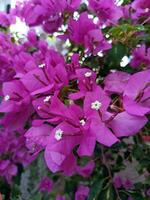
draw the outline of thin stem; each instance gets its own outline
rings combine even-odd
[[[150,17],[148,17],[148,18],[144,20],[141,24],[142,25],[143,25],[149,21],[150,19]]]
[[[112,176],[110,167],[108,163],[107,162],[104,151],[103,146],[101,146],[102,160],[103,163],[106,167],[108,171],[109,177],[111,180],[112,183],[113,177]],[[117,196],[117,200],[121,200],[118,190],[115,186],[114,184],[114,188]]]

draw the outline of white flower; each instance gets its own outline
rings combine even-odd
[[[91,77],[92,73],[93,72],[87,72],[85,73],[85,77],[88,77],[86,78]]]
[[[74,103],[74,101],[70,99],[69,98],[69,103],[68,101],[69,105],[73,105]]]
[[[80,119],[80,123],[83,127],[84,126],[86,122],[85,121],[83,118],[81,121]]]
[[[88,0],[82,0],[81,3],[85,3],[88,7],[89,3]]]
[[[59,129],[57,131],[56,129],[55,135],[55,139],[58,141],[62,139],[63,131],[64,130]]]
[[[95,110],[99,110],[102,105],[102,103],[97,100],[96,101],[91,103],[91,108]]]
[[[62,30],[60,31],[66,32],[67,28],[68,30],[68,25],[61,25],[60,29],[59,27],[59,31]]]
[[[106,24],[104,24],[100,27],[103,29],[105,29],[107,27]]]
[[[145,10],[145,13],[149,12],[150,9],[149,8],[145,8],[144,12]]]
[[[37,67],[41,68],[44,68],[45,66],[44,62],[43,64],[41,64]]]
[[[112,44],[112,40],[111,39],[107,41],[109,42],[107,43]]]
[[[127,66],[130,62],[131,58],[130,60],[130,57],[126,56],[124,56],[121,61],[120,64],[121,67],[123,67]]]
[[[37,109],[40,110],[41,108],[41,106],[38,106]]]
[[[103,57],[104,55],[102,51],[100,51],[96,54],[100,57]]]
[[[43,99],[44,103],[49,102],[49,101],[51,98],[51,96],[46,96],[48,97],[45,97],[44,101]]]
[[[65,43],[66,48],[67,47],[70,47],[71,45],[71,43],[69,39],[67,39]]]
[[[93,22],[95,24],[97,24],[99,20],[99,18],[98,17],[94,17]]]
[[[78,20],[80,15],[79,16],[79,12],[75,11],[73,14],[73,19],[77,21]]]
[[[116,0],[115,3],[117,6],[121,6],[123,4],[124,0]]]
[[[105,37],[108,38],[111,36],[108,34],[106,34]]]
[[[8,96],[7,94],[4,98],[5,101],[8,101],[10,98],[9,94]]]

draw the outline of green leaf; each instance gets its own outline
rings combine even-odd
[[[150,187],[150,176],[148,176],[147,178],[146,176],[145,184],[148,184]]]
[[[107,65],[111,68],[116,68],[114,69],[119,68],[120,68],[120,63],[122,58],[126,55],[127,55],[127,48],[123,45],[120,43],[113,45],[112,49],[108,52],[106,62],[107,60]]]
[[[18,185],[14,184],[12,187],[11,194],[11,198],[17,198],[20,194],[20,189]]]
[[[40,193],[36,193],[38,194],[34,195],[34,197],[32,196],[30,200],[42,200],[42,194]]]
[[[133,194],[131,195],[134,200],[144,200],[143,196],[142,195],[142,194],[137,193],[139,194]]]
[[[146,168],[150,167],[150,159],[149,158],[145,158],[140,161],[140,165],[143,167],[147,167]]]
[[[107,197],[106,195],[107,200],[116,200],[116,196],[113,186],[112,185],[108,188],[107,193]]]
[[[99,179],[101,180],[96,180],[92,186],[88,197],[88,200],[96,200],[98,196],[102,190],[104,181],[104,179]]]
[[[138,145],[137,144],[134,148],[132,154],[133,152],[133,158],[134,156],[137,160],[140,159],[141,159],[141,155],[143,155],[143,151],[141,147]]]

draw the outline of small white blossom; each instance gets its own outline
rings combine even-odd
[[[114,73],[118,70],[113,69],[109,71],[112,73]]]
[[[97,100],[91,103],[91,108],[95,110],[99,110],[102,105],[102,103]]]
[[[41,68],[44,68],[45,66],[44,62],[43,64],[41,64],[37,67]]]
[[[103,29],[105,29],[107,27],[106,24],[104,24],[100,27]]]
[[[10,98],[9,94],[8,96],[7,94],[4,98],[5,101],[8,101]]]
[[[70,99],[69,100],[69,105],[73,105],[74,103],[74,101]]]
[[[107,42],[110,44],[112,44],[112,40],[111,39]]]
[[[40,110],[41,108],[41,106],[38,106],[37,109]]]
[[[111,36],[108,34],[106,34],[105,37],[108,38]]]
[[[85,57],[83,57],[82,59],[83,63],[85,61]]]
[[[89,3],[88,0],[82,0],[81,3],[85,3],[88,7]]]
[[[131,58],[127,56],[124,56],[121,61],[120,64],[121,67],[123,67],[127,66],[130,62]]]
[[[150,9],[149,8],[145,8],[145,13],[149,12]]]
[[[115,3],[117,6],[121,6],[123,4],[124,0],[116,0]]]
[[[63,131],[62,129],[58,129],[57,131],[56,129],[55,135],[55,139],[58,141],[62,139]]]
[[[83,127],[84,126],[86,122],[85,121],[83,118],[81,121],[80,119],[80,123]]]
[[[100,51],[96,54],[100,57],[103,57],[104,55],[102,51]]]
[[[91,69],[95,72],[98,70],[95,68]]]
[[[48,97],[45,97],[44,101],[43,99],[44,103],[49,102],[49,101],[51,98],[51,96],[46,96]]]
[[[94,17],[93,22],[95,24],[97,24],[99,20],[99,18],[98,17]]]
[[[89,3],[88,0],[82,0],[81,3],[85,3],[88,7]]]
[[[64,32],[66,32],[67,28],[68,30],[68,25],[61,25],[61,27],[57,30],[61,31],[60,30]]]
[[[91,77],[92,73],[93,72],[87,72],[85,73],[85,77],[88,77],[86,78]]]
[[[66,47],[70,47],[71,45],[71,43],[68,38],[65,43]]]
[[[91,19],[95,18],[94,17],[92,14],[88,14],[88,18]]]
[[[77,21],[78,20],[80,15],[79,14],[76,10],[73,14],[73,19]]]

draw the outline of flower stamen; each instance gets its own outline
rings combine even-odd
[[[62,129],[58,129],[57,131],[56,129],[55,135],[55,139],[58,141],[62,139],[63,134],[63,130]]]
[[[93,110],[97,110],[97,111],[101,108],[102,104],[102,103],[97,100],[91,103],[91,107]]]

